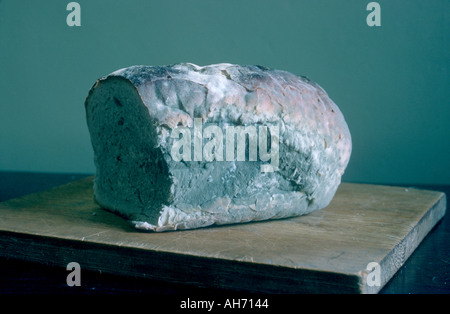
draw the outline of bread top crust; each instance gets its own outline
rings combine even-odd
[[[339,159],[339,173],[343,173],[349,161],[352,148],[351,135],[343,115],[338,107],[328,96],[324,89],[305,76],[298,76],[288,72],[254,65],[238,65],[225,63],[209,65],[203,67],[190,63],[180,63],[167,66],[151,66],[137,65],[118,70],[103,79],[111,77],[121,77],[127,79],[135,86],[153,118],[166,128],[172,129],[178,126],[193,127],[193,118],[202,118],[205,123],[225,123],[243,125],[267,123],[277,123],[280,127],[280,141],[295,151],[309,149],[308,146],[321,144],[326,149],[335,149],[334,155]],[[159,133],[159,143],[163,146],[170,134],[162,128]],[[308,138],[316,140],[309,143]]]

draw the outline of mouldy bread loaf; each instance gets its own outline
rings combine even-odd
[[[87,121],[95,156],[96,174],[94,182],[94,198],[101,206],[126,218],[138,229],[158,231],[199,228],[207,226],[282,218],[305,214],[328,205],[336,192],[351,154],[351,136],[342,113],[320,86],[306,78],[283,71],[257,66],[242,66],[230,64],[219,64],[201,67],[193,64],[185,63],[168,66],[134,66],[119,70],[97,81],[90,91],[85,103]]]

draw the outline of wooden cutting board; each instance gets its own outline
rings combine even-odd
[[[0,203],[0,255],[7,257],[65,267],[70,262],[77,262],[84,269],[123,275],[143,277],[173,282],[180,282],[199,286],[268,293],[377,293],[397,271],[438,221],[444,216],[446,209],[446,195],[440,192],[375,185],[342,183],[331,204],[326,208],[301,217],[280,220],[162,233],[147,233],[134,230],[125,220],[100,208],[93,200],[93,176],[52,189]]]

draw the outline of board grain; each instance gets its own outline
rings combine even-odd
[[[301,217],[261,222],[214,227],[192,230],[155,233],[136,231],[124,219],[99,207],[93,200],[93,177],[88,177],[59,187],[0,203],[0,256],[65,267],[70,262],[78,262],[82,268],[127,276],[142,277],[201,286],[245,291],[271,293],[377,293],[403,264],[427,234],[446,213],[446,195],[441,192],[408,188],[364,184],[342,183],[330,205],[323,209]],[[372,285],[367,282],[367,275],[373,276],[373,270],[366,267],[373,262],[379,264],[379,284]]]

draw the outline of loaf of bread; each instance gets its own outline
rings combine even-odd
[[[85,103],[87,121],[94,152],[96,171],[94,183],[94,197],[100,206],[129,220],[136,229],[156,231],[187,229],[218,225],[275,219],[302,215],[327,206],[334,196],[350,158],[352,146],[350,132],[341,112],[320,86],[305,77],[259,66],[244,66],[229,64],[217,64],[202,67],[189,63],[167,66],[134,66],[122,69],[98,80],[91,89]]]

